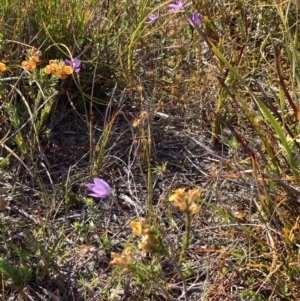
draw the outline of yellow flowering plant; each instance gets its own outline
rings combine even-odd
[[[187,249],[188,249],[190,241],[191,221],[191,215],[196,213],[200,211],[200,210],[199,206],[195,203],[196,200],[200,198],[200,192],[198,189],[190,190],[186,193],[185,188],[179,188],[181,189],[177,189],[169,198],[169,201],[174,202],[174,206],[185,214],[185,237],[180,255],[179,262],[182,262]]]
[[[39,146],[40,133],[44,128],[45,121],[46,121],[56,100],[58,79],[65,79],[74,72],[79,72],[81,60],[78,58],[70,58],[70,60],[50,60],[48,66],[41,66],[43,62],[41,58],[43,53],[40,50],[33,46],[25,50],[25,58],[19,62],[18,71],[11,70],[10,73],[17,76],[20,72],[20,66],[23,70],[22,75],[23,79],[24,89],[22,89],[22,99],[24,103],[25,112],[28,112],[34,126],[33,136],[29,139],[32,143],[32,148],[36,142]],[[16,144],[20,147],[22,152],[26,153],[28,151],[22,146],[26,145],[24,136],[28,134],[20,130],[16,136]],[[7,68],[4,62],[0,62],[0,76]],[[20,118],[26,118],[22,109],[20,109]],[[10,76],[8,80],[12,80],[16,78]],[[52,74],[51,78],[48,74]],[[7,104],[9,107],[11,104]]]
[[[42,54],[42,52],[37,50],[35,47],[30,48],[32,49],[27,50],[27,56],[26,54],[27,60],[22,61],[21,66],[26,70],[31,72],[35,70],[38,64],[41,62],[39,58]]]
[[[193,202],[198,199],[199,199],[200,195],[200,193],[198,189],[192,190],[187,191],[186,193],[184,188],[181,188],[176,190],[174,194],[173,194],[169,197],[169,201],[174,202],[174,206],[182,212],[191,213],[193,214],[198,212],[199,210],[199,206]]]
[[[122,269],[122,274],[128,274],[130,271],[130,265],[131,265],[133,260],[132,249],[129,247],[123,251],[121,255],[118,254],[114,252],[111,252],[111,257],[114,259],[109,263],[112,265],[116,265],[121,267]]]
[[[157,233],[150,233],[152,234],[145,235],[143,236],[141,241],[138,245],[138,248],[143,251],[150,252],[156,252],[160,253],[160,244]]]
[[[150,226],[145,218],[140,218],[140,220],[138,221],[131,221],[130,223],[132,230],[134,236],[140,236],[142,241],[138,244],[138,248],[143,251],[160,253],[165,251],[165,249],[159,238],[159,234],[157,230],[155,228],[151,227]]]

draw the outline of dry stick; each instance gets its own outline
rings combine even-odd
[[[20,157],[12,150],[7,146],[5,144],[1,143],[0,145],[2,146],[12,155],[22,164],[20,165],[23,165],[27,171],[28,171],[32,178],[34,177],[31,171],[26,165]]]
[[[130,220],[131,218],[129,214],[124,210],[118,202],[113,194],[111,194],[111,198],[113,202],[122,213]]]
[[[246,143],[243,139],[241,135],[237,133],[231,125],[219,114],[213,111],[212,109],[208,108],[215,116],[218,119],[225,125],[226,125],[231,132],[235,137],[236,139],[241,145],[245,151],[249,156],[251,158],[256,161],[255,155],[252,150],[248,147]]]

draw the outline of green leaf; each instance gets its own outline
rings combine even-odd
[[[12,266],[8,261],[1,257],[0,258],[0,271],[5,275],[12,279],[13,282],[15,286],[20,287],[21,287],[23,282],[22,279],[23,278],[22,275],[19,270]]]

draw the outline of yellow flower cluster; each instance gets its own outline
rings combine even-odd
[[[131,221],[130,224],[132,228],[133,234],[136,236],[141,236],[142,238],[141,242],[137,245],[139,249],[145,251],[159,251],[159,242],[158,238],[157,231],[153,230],[144,218],[141,218],[140,221]],[[110,263],[112,265],[116,265],[122,267],[122,274],[127,274],[132,271],[133,265],[132,267],[133,258],[132,249],[129,247],[123,251],[121,255],[111,251],[111,255],[113,259]]]
[[[200,209],[198,205],[193,202],[198,199],[199,199],[200,195],[200,193],[198,189],[194,190],[190,190],[186,193],[184,188],[180,188],[182,189],[177,189],[174,194],[173,194],[169,197],[169,201],[170,201],[174,202],[175,207],[181,211],[184,212],[193,214],[199,212]]]
[[[129,247],[125,249],[121,255],[118,254],[114,252],[111,252],[111,255],[113,259],[110,263],[112,265],[117,265],[123,268],[122,273],[123,274],[128,274],[130,271],[130,265],[132,262],[132,249]]]
[[[68,75],[72,74],[74,72],[74,68],[75,68],[75,72],[79,72],[79,66],[81,62],[82,61],[78,58],[73,61],[69,64],[73,64],[72,66],[66,65],[66,63],[61,61],[55,60],[50,60],[48,65],[44,68],[45,73],[47,74],[51,74],[57,78],[66,79]],[[42,51],[37,50],[34,46],[26,51],[26,60],[22,61],[21,66],[26,70],[31,72],[35,70],[36,69],[38,64],[41,63],[40,56],[42,55]],[[0,63],[0,73],[5,71],[7,68],[5,64],[1,62]]]
[[[50,60],[48,65],[44,68],[46,74],[51,74],[56,77],[59,78],[63,79],[67,78],[67,76],[73,73],[73,69],[71,66],[67,66],[63,63],[60,63],[56,60]]]
[[[28,71],[34,71],[36,68],[38,63],[40,62],[39,57],[40,57],[42,53],[41,51],[37,51],[35,47],[32,47],[32,49],[28,51],[28,60],[22,61],[21,66]]]
[[[132,228],[133,234],[136,236],[141,236],[142,238],[141,242],[137,245],[140,250],[147,251],[153,251],[158,250],[159,245],[158,236],[155,230],[151,229],[149,225],[146,220],[146,219],[142,218],[141,217],[139,222],[135,221],[131,221],[130,224]]]
[[[1,62],[0,63],[0,72],[3,72],[7,69],[5,64]]]

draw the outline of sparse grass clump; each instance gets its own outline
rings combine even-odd
[[[300,300],[299,207],[300,203],[299,76],[299,9],[297,1],[191,1],[171,0],[163,2],[151,0],[129,1],[60,1],[40,2],[10,0],[1,3],[0,18],[0,300],[256,300]]]

